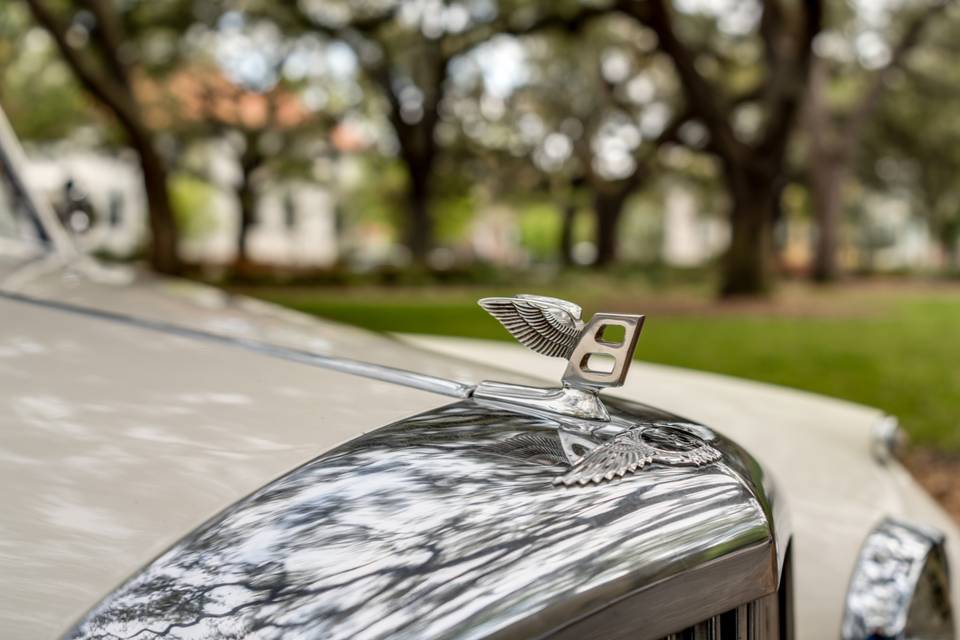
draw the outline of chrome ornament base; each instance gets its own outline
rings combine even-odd
[[[558,388],[545,388],[490,381],[484,381],[477,385],[472,394],[474,398],[497,401],[546,412],[559,414],[586,420],[609,422],[609,414],[596,391],[565,386]]]

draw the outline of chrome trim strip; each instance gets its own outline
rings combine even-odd
[[[940,532],[924,529],[887,518],[873,529],[864,542],[848,589],[842,625],[842,640],[897,639],[952,640],[955,636],[951,603],[948,562],[944,550],[944,536]]]
[[[558,436],[566,418],[515,411],[468,398],[368,433],[307,463],[208,521],[104,600],[68,635],[72,638],[155,637],[246,635],[340,638],[540,638],[559,632],[566,637],[625,637],[652,640],[701,622],[723,611],[776,592],[780,576],[778,542],[763,503],[768,502],[759,465],[737,445],[705,427],[645,406],[610,398],[612,420],[689,430],[723,453],[721,461],[701,468],[652,465],[641,473],[605,484],[571,488],[554,486],[551,479],[567,465]]]
[[[91,317],[139,328],[192,339],[198,339],[244,349],[264,355],[394,384],[405,386],[454,398],[465,398],[470,396],[474,389],[473,385],[429,375],[352,359],[319,355],[307,351],[278,346],[256,340],[236,338],[159,321],[52,300],[43,300],[8,291],[0,291],[0,297],[14,302],[34,305],[68,313]]]

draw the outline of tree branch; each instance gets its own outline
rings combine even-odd
[[[688,107],[707,127],[714,145],[720,155],[731,161],[742,155],[743,145],[736,137],[730,125],[729,108],[722,96],[722,92],[705,78],[696,67],[696,56],[679,38],[675,30],[671,13],[664,0],[650,0],[642,3],[638,0],[619,0],[617,7],[651,29],[657,34],[660,49],[671,59],[679,77]]]
[[[694,119],[694,115],[691,109],[687,108],[678,112],[659,135],[653,141],[654,148],[658,148],[664,144],[678,142],[679,140],[678,134],[680,129],[687,123]]]
[[[893,48],[889,59],[885,65],[875,71],[865,94],[855,109],[844,138],[849,147],[857,143],[867,122],[876,111],[890,75],[903,64],[910,51],[921,42],[923,33],[932,20],[946,10],[952,0],[937,0],[932,6],[919,11],[915,17],[908,24],[900,39]]]
[[[114,113],[125,129],[143,134],[143,130],[131,97],[121,86],[96,73],[77,51],[67,41],[67,28],[41,0],[25,0],[36,21],[49,33],[64,59],[74,72],[84,88]]]
[[[800,22],[797,35],[793,40],[792,55],[786,58],[781,57],[778,67],[768,68],[768,77],[773,77],[768,93],[767,102],[768,123],[758,147],[771,155],[780,155],[785,147],[797,113],[802,103],[810,69],[813,40],[822,27],[823,13],[822,0],[803,0],[800,4]],[[769,0],[765,7],[765,11],[770,7],[775,0]]]
[[[460,55],[501,34],[520,37],[552,29],[559,29],[571,34],[579,32],[595,19],[615,13],[615,9],[607,7],[583,6],[576,12],[570,15],[551,14],[539,17],[524,24],[512,24],[500,22],[479,25],[459,36],[450,36],[446,39],[444,53],[450,58]]]
[[[111,5],[109,0],[83,0],[82,4],[93,14],[96,20],[96,25],[92,33],[94,40],[99,46],[100,57],[106,68],[112,75],[114,81],[129,91],[131,86],[129,71],[121,61],[119,55],[124,39],[122,27]]]
[[[779,0],[764,0],[759,29],[760,34],[764,45],[766,61],[769,68],[776,68],[782,59],[781,51],[783,32],[783,27],[785,19],[782,7]]]

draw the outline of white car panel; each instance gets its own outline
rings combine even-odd
[[[195,339],[180,337],[0,298],[0,511],[0,637],[23,639],[56,637],[90,607],[145,563],[214,514],[288,470],[361,433],[451,401],[443,396],[290,362]]]

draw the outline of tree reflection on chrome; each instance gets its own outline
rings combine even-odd
[[[771,539],[761,503],[758,479],[749,476],[750,465],[714,465],[705,469],[656,467],[613,484],[570,489],[554,487],[550,480],[565,468],[556,455],[560,448],[554,421],[495,410],[465,400],[365,435],[302,466],[220,514],[164,554],[93,610],[68,637],[89,638],[477,637],[521,624],[555,625],[578,611],[568,603],[602,586],[608,590],[626,575],[646,580],[716,556],[718,548],[731,551]],[[735,453],[734,445],[718,441],[713,445]]]

